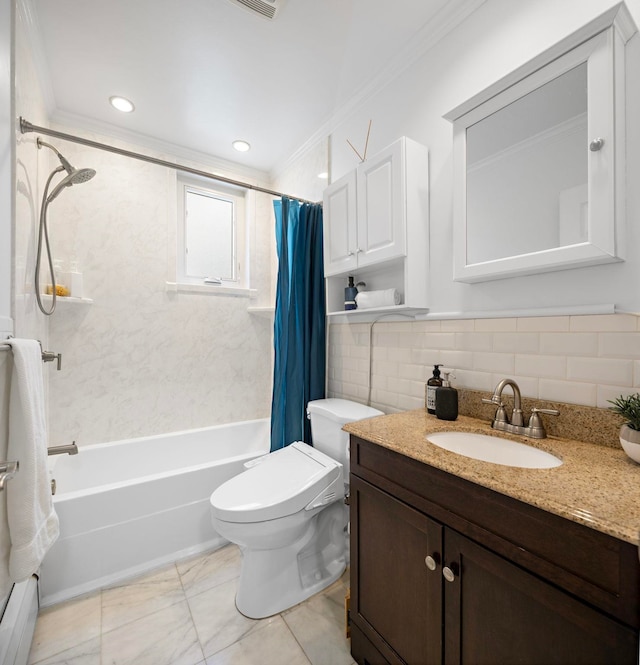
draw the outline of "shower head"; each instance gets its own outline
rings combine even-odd
[[[65,187],[83,183],[91,179],[96,175],[96,170],[88,168],[78,169],[71,168],[71,172],[57,184],[55,188],[51,192],[46,199],[47,204],[55,199]]]
[[[56,154],[60,161],[62,166],[68,175],[59,182],[46,199],[46,202],[49,203],[58,196],[63,189],[70,186],[88,181],[96,175],[96,170],[87,168],[83,169],[75,169],[61,153],[52,145],[43,141],[38,137],[36,142],[39,149],[43,146],[50,148]]]

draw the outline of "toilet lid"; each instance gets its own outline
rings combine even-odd
[[[302,442],[295,442],[285,448],[265,456],[264,460],[224,483],[212,493],[210,500],[213,512],[218,519],[231,522],[261,522],[293,514],[302,510],[325,488],[342,474],[342,465],[329,457]]]

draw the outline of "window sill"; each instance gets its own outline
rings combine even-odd
[[[257,290],[246,288],[204,284],[190,284],[184,283],[166,282],[166,291],[177,293],[188,293],[208,295],[225,296],[253,298],[257,297]]]

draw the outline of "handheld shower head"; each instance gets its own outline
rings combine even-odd
[[[46,198],[46,203],[49,203],[55,199],[65,187],[67,187],[88,181],[96,175],[96,170],[87,168],[85,169],[75,169],[63,155],[52,145],[43,141],[38,137],[36,142],[39,149],[45,146],[51,149],[58,157],[62,166],[68,175],[60,181],[52,191]]]
[[[40,217],[38,237],[38,245],[36,255],[35,280],[35,289],[37,304],[42,313],[48,316],[54,313],[56,306],[56,284],[47,225],[47,207],[60,193],[65,188],[88,181],[96,175],[96,170],[88,168],[75,169],[54,146],[43,141],[38,137],[36,142],[39,149],[43,146],[50,148],[57,156],[61,164],[52,171],[48,177],[44,190],[40,212]],[[40,295],[40,272],[41,258],[43,239],[45,243],[52,290],[52,303],[49,309],[45,308]],[[54,176],[66,170],[67,175],[49,192],[49,187]]]
[[[96,170],[88,168],[80,169],[75,169],[71,166],[71,172],[58,183],[46,199],[47,204],[55,199],[65,187],[83,183],[91,179],[96,175]]]

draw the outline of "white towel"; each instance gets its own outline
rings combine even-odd
[[[12,346],[14,367],[11,382],[9,422],[8,460],[19,462],[19,470],[6,485],[7,499],[7,511],[11,544],[9,564],[9,572],[14,582],[22,581],[37,571],[44,556],[59,535],[59,522],[53,507],[47,464],[47,440],[41,348],[36,340],[12,338],[6,341]]]
[[[401,301],[400,295],[397,290],[392,288],[384,290],[365,291],[359,292],[356,297],[357,307],[359,309],[364,309],[399,305]]]

